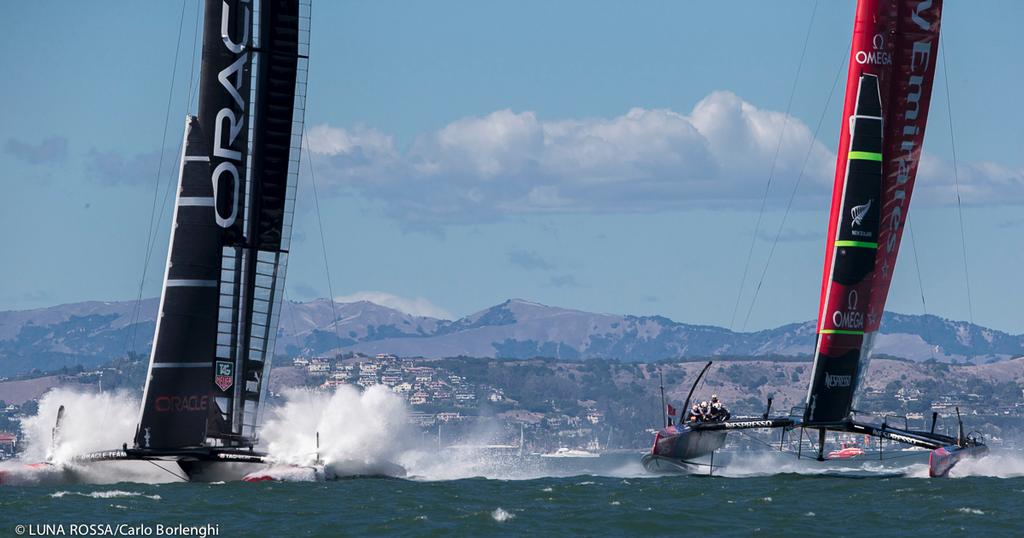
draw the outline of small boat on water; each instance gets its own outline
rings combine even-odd
[[[827,458],[830,459],[846,459],[859,457],[864,455],[864,451],[862,448],[854,446],[845,446],[838,450],[829,451]]]
[[[539,457],[546,458],[597,458],[601,455],[597,453],[579,449],[572,449],[565,447],[559,447],[556,451],[543,454]]]

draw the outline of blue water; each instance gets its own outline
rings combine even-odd
[[[726,536],[765,535],[928,536],[970,533],[1003,536],[1024,535],[1024,479],[975,476],[947,479],[910,478],[868,472],[841,477],[788,473],[742,477],[674,476],[662,477],[581,475],[514,480],[478,478],[449,480],[355,479],[324,483],[136,484],[10,487],[0,488],[0,536],[15,535],[16,525],[30,525],[24,531],[46,531],[45,524],[62,524],[67,536],[73,523],[145,525],[155,533],[155,525],[213,525],[220,535],[286,536],[487,534],[510,535],[567,533],[591,536],[649,535],[653,533]]]

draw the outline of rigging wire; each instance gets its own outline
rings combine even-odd
[[[196,0],[196,8],[193,43],[192,56],[192,63],[190,71],[190,78],[189,89],[186,106],[186,111],[193,101],[193,91],[198,92],[198,81],[195,80],[195,68],[197,57],[199,38],[200,34],[199,29],[199,24],[201,17],[201,11],[202,1]]]
[[[132,354],[135,355],[135,343],[137,330],[136,323],[140,314],[141,302],[145,280],[152,251],[152,236],[155,223],[156,210],[164,159],[166,140],[170,119],[171,106],[174,92],[185,12],[186,3],[183,2],[180,15],[171,77],[169,87],[157,169],[155,179],[149,225],[146,236],[147,240],[146,251],[137,293],[135,304],[129,317],[128,330],[126,337],[125,348],[130,349]]]
[[[311,184],[313,188],[313,195],[319,231],[328,289],[330,295],[329,299],[331,306],[334,322],[334,330],[337,340],[337,345],[340,352],[341,346],[341,339],[339,330],[339,319],[337,313],[327,253],[325,237],[322,220],[318,192],[314,171],[315,165],[312,157],[312,153],[308,146],[308,133],[303,128],[303,138],[302,147],[305,151],[309,165]]]
[[[289,315],[292,332],[293,337],[297,339],[297,327],[295,321],[295,306],[291,302],[288,297],[286,286],[282,291],[283,293],[284,304],[288,307],[290,315]],[[275,340],[275,348],[276,348],[277,340]]]
[[[956,149],[949,82],[949,75],[944,44],[945,40],[940,38],[940,46],[943,65],[945,91],[947,102],[947,115],[948,119],[952,154],[956,196],[962,249],[965,283],[970,321],[974,324],[973,308],[968,267],[968,256],[964,217],[960,191],[958,172],[958,162]]]
[[[928,313],[926,303],[922,276],[919,261],[915,238],[909,217],[906,222],[906,226],[910,239],[919,286],[923,312],[926,317]],[[932,359],[935,359],[934,348],[933,346],[929,345],[929,351]]]
[[[843,69],[847,64],[846,58],[847,52],[844,44],[841,60],[837,69],[828,97],[820,115],[812,138],[791,193],[782,219],[780,223],[763,268],[741,330],[745,331],[765,279],[776,248],[779,242],[800,185],[807,165],[814,148],[826,114],[828,110]]]
[[[746,260],[730,323],[730,329],[734,329],[736,316],[738,311],[756,243],[758,232],[760,228],[772,182],[774,178],[775,170],[789,120],[796,89],[804,61],[814,20],[818,6],[818,1],[816,0],[814,5],[805,36],[801,53],[786,108],[783,125],[780,134],[762,199]]]
[[[916,242],[911,224],[908,217],[906,224],[907,230],[911,240],[911,245],[913,253],[918,280],[922,305],[924,315],[928,315],[923,285],[923,281],[921,273]]]

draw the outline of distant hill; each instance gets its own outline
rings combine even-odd
[[[592,313],[513,299],[454,321],[410,315],[369,302],[336,303],[337,324],[329,301],[323,299],[306,302],[287,302],[283,308],[276,352],[289,356],[326,354],[341,350],[371,354],[386,352],[404,356],[447,357],[459,356],[515,358],[546,357],[568,359],[613,358],[628,362],[715,356],[774,357],[810,355],[814,342],[814,322],[795,323],[763,331],[740,333],[720,327],[679,323],[661,316],[639,316]],[[0,376],[12,376],[35,369],[49,371],[79,364],[94,366],[131,351],[148,355],[153,332],[157,299],[143,300],[133,321],[134,302],[85,302],[32,310],[0,312]],[[968,323],[929,316],[886,313],[875,353],[919,361],[935,358],[941,362],[962,361],[985,363],[1024,355],[1024,335],[1013,335]]]

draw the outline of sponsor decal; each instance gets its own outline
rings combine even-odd
[[[759,421],[728,422],[724,423],[727,429],[744,428],[769,428],[773,426],[773,421],[769,420],[761,420]]]
[[[216,456],[218,459],[225,460],[252,461],[259,461],[261,462],[265,460],[262,456],[254,455],[241,454],[223,453],[217,453]]]
[[[861,226],[864,219],[871,207],[874,199],[869,199],[867,203],[865,204],[854,206],[851,211],[852,226]]]
[[[233,363],[226,361],[216,361],[215,370],[215,385],[223,391],[230,389],[234,382],[233,367]]]
[[[110,450],[106,451],[93,452],[79,457],[74,458],[75,460],[90,461],[97,461],[121,459],[127,459],[127,453],[122,450]]]
[[[848,305],[847,311],[837,310],[833,313],[832,320],[835,327],[840,329],[851,330],[862,330],[864,327],[864,314],[857,310],[858,298],[858,293],[855,289],[851,289],[848,295]]]
[[[205,395],[201,396],[197,395],[188,395],[186,396],[157,396],[154,401],[154,407],[156,411],[160,413],[177,412],[198,412],[207,410],[209,397]]]
[[[852,375],[834,375],[826,372],[825,386],[828,388],[846,388],[850,387],[852,379]]]
[[[908,77],[905,83],[897,87],[906,88],[906,106],[904,112],[893,116],[904,120],[903,128],[898,131],[903,138],[899,145],[899,154],[894,164],[896,171],[896,185],[888,189],[893,195],[890,212],[883,220],[882,228],[888,227],[890,233],[885,244],[885,253],[881,265],[881,270],[884,277],[889,276],[902,224],[908,193],[905,187],[918,163],[920,152],[917,142],[920,132],[924,126],[924,118],[920,116],[921,100],[926,74],[931,61],[932,50],[935,40],[930,36],[922,41],[914,42],[912,46]],[[920,16],[921,12],[932,8],[932,0],[917,1],[912,14],[912,21],[922,30],[927,32],[931,29],[929,23]]]
[[[235,43],[228,30],[229,22],[233,20],[231,8],[227,2],[222,2],[221,25],[221,36],[225,48],[235,56],[234,61],[218,73],[217,77],[222,87],[232,99],[236,108],[228,107],[220,109],[217,113],[214,126],[214,139],[213,156],[223,159],[213,170],[211,177],[215,202],[215,221],[221,228],[228,228],[234,225],[238,216],[238,202],[241,192],[241,184],[239,166],[243,165],[241,152],[232,148],[238,136],[246,127],[247,116],[246,101],[240,94],[245,81],[249,55],[247,50],[252,6],[248,0],[239,3],[243,11],[245,29],[239,41]],[[229,196],[229,203],[222,204],[218,203],[225,196]],[[222,210],[227,207],[231,208],[228,214],[222,214]]]
[[[150,427],[146,427],[144,431],[144,440],[145,446],[146,448],[150,448],[151,433],[150,432],[151,428]]]
[[[879,33],[874,36],[872,40],[872,51],[857,51],[854,56],[855,61],[859,64],[878,65],[892,65],[892,53],[884,50],[885,43],[883,34]]]
[[[878,432],[880,436],[901,442],[913,445],[918,445],[922,443],[919,440],[906,436],[885,431],[880,431],[882,432]]]

